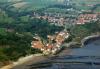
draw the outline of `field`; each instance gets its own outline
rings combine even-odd
[[[97,7],[95,10],[95,12],[100,12],[100,7]]]
[[[92,7],[92,5],[99,4],[100,4],[100,0],[72,0],[72,2],[76,4],[78,9],[86,10],[90,10]]]
[[[36,10],[47,7],[47,6],[57,4],[62,3],[63,0],[0,0],[0,3],[4,2],[3,3],[7,2],[5,3],[9,2],[13,4],[9,4],[8,8],[9,7],[11,8],[9,9],[15,10],[15,9],[19,11],[25,11]],[[89,5],[100,4],[100,0],[71,0],[72,2],[76,4],[78,9],[89,10],[91,9],[91,7],[87,7],[87,5]],[[51,8],[53,9],[49,9],[50,11],[54,10],[55,12],[55,10],[59,11],[61,9],[55,8]],[[63,11],[62,9],[61,12]],[[65,11],[65,10],[64,9],[64,11]]]
[[[82,3],[89,4],[99,4],[100,2],[100,0],[72,0],[73,3],[82,4]]]
[[[47,7],[47,6],[58,3],[59,2],[57,2],[53,0],[17,0],[19,1],[13,0],[1,0],[3,1],[0,0],[0,3],[4,3],[6,6],[8,2],[10,4],[6,7],[8,7],[13,10],[16,10],[14,9],[21,11],[25,11],[36,10]]]

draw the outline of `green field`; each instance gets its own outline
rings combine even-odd
[[[48,9],[44,11],[48,12],[52,12],[53,14],[53,12],[64,13],[68,10],[67,9],[63,9],[57,8],[48,8]]]
[[[93,11],[96,12],[100,12],[100,7],[98,7]]]
[[[82,3],[89,4],[99,4],[100,2],[100,0],[73,0],[71,1],[77,4],[84,4]]]
[[[14,0],[10,1],[6,0],[0,0],[0,3],[4,3],[6,5],[8,1],[9,2],[10,2],[9,6],[6,7],[8,7],[13,10],[15,10],[15,9],[20,11],[24,11],[37,10],[41,8],[44,8],[50,5],[52,5],[58,3],[58,2],[51,0],[53,1],[49,0],[22,0],[18,1]]]
[[[90,10],[92,7],[87,6],[90,5],[100,4],[100,0],[72,0],[72,2],[76,4],[78,9],[86,10]]]
[[[8,7],[12,7],[10,9],[15,10],[15,9],[19,11],[30,11],[30,10],[38,10],[38,9],[44,8],[50,5],[59,4],[60,3],[59,0],[10,0],[10,1],[9,0],[0,0],[0,4],[1,2],[11,2],[12,4],[9,4],[9,6]],[[74,3],[76,4],[78,9],[88,10],[92,8],[83,5],[88,5],[88,4],[100,4],[100,0],[71,0]],[[51,10],[56,10],[56,9],[50,9],[50,12]],[[13,5],[13,4],[16,4],[16,5]],[[59,10],[58,8],[57,10]],[[19,3],[20,3],[20,6]],[[23,3],[24,3],[24,4]],[[12,8],[13,7],[13,8]]]

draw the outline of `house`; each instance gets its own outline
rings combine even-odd
[[[47,35],[48,39],[53,40],[55,39],[55,36],[51,35],[53,36],[49,35],[48,36]]]
[[[53,44],[49,44],[49,42],[46,46],[46,50],[49,51],[51,51],[53,48]]]
[[[31,45],[33,46],[30,46],[36,49],[40,49],[42,51],[46,49],[41,41],[37,40],[38,41],[32,41]]]
[[[55,40],[57,43],[58,44],[62,44],[66,37],[67,39],[69,36],[69,34],[65,31],[62,32],[60,32],[57,36]]]

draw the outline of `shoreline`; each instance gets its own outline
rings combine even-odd
[[[27,58],[27,60],[24,59],[27,57],[21,58],[16,62],[13,62],[13,64],[10,64],[1,68],[0,69],[29,69],[29,66],[40,63],[46,61],[50,61],[50,57],[51,58],[58,56],[62,56],[66,55],[66,50],[68,53],[67,54],[71,53],[70,52],[69,48],[67,51],[67,48],[63,49],[62,51],[55,55],[44,56],[43,54],[37,54],[34,56],[35,55],[26,56],[31,58]],[[25,60],[23,63],[22,60]],[[21,63],[20,64],[20,62],[21,62]]]
[[[32,65],[33,63],[33,65],[37,63],[45,61],[49,61],[50,59],[51,58],[59,56],[63,56],[66,55],[71,54],[71,49],[67,48],[65,48],[63,49],[55,55],[48,55],[46,56],[42,54],[37,54],[31,55],[21,58],[16,62],[13,62],[13,63],[6,66],[4,66],[1,68],[0,69],[23,69],[27,69],[27,67],[25,68],[25,66],[28,66]],[[94,36],[94,38],[95,38],[95,37]],[[34,60],[35,60],[35,61],[34,62]],[[23,62],[22,63],[22,61],[23,61]],[[21,67],[22,67],[23,68],[21,68]]]
[[[58,53],[59,54],[46,56],[43,55],[32,58],[32,59],[25,63],[17,66],[15,66],[12,68],[10,69],[30,69],[30,67],[35,65],[36,64],[42,63],[51,62],[51,59],[57,56],[63,56],[70,53],[70,49],[65,48],[65,49]],[[67,52],[67,53],[66,54],[66,52]],[[35,61],[34,62],[34,60],[35,60]]]
[[[14,62],[12,62],[12,64],[7,65],[0,68],[1,69],[12,69],[17,66],[24,65],[22,64],[29,63],[31,60],[34,63],[44,60],[46,58],[41,54],[33,54],[35,55],[31,55],[19,58],[18,61]],[[35,60],[34,62],[33,60]],[[40,58],[41,58],[41,59],[40,60]]]

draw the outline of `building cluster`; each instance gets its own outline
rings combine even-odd
[[[77,23],[78,24],[82,24],[89,23],[93,21],[97,21],[98,19],[98,14],[82,14],[78,16],[76,24]]]
[[[63,26],[64,24],[64,18],[60,17],[62,18],[48,16],[41,16],[36,18],[41,18],[47,20],[49,21],[47,22],[50,22],[51,24],[60,25],[58,26]]]
[[[40,16],[39,14],[35,13],[34,16],[34,18],[42,19],[41,18],[45,20],[48,20],[49,23],[54,24],[58,26],[63,26],[67,23],[74,24],[83,24],[90,23],[92,21],[97,21],[98,20],[98,16],[99,14],[98,13],[92,14],[87,14],[89,13],[85,14],[81,14],[76,17],[73,18],[68,16],[69,17],[65,16],[60,15],[62,14],[56,13],[51,14],[53,13],[45,13],[44,15]]]
[[[35,40],[33,40],[31,44],[32,44],[32,47],[40,50],[45,54],[54,54],[58,52],[60,50],[61,50],[63,42],[65,42],[63,41],[69,37],[69,33],[65,31],[61,31],[63,32],[60,32],[53,36],[49,35],[46,37],[48,37],[48,41],[50,42],[45,43],[42,41],[40,37],[35,37],[34,36]]]
[[[33,18],[44,19],[44,20],[48,20],[49,23],[54,24],[59,26],[63,26],[66,21],[64,17],[65,16],[63,16],[59,13],[44,13],[44,15],[42,15],[42,16],[36,13],[35,12]]]
[[[42,19],[46,20],[51,24],[53,24],[59,26],[63,26],[67,23],[70,23],[75,24],[76,20],[77,19],[71,19],[70,16],[72,15],[68,15],[68,18],[67,16],[66,18],[67,15],[63,15],[59,13],[52,13],[54,14],[50,13],[46,13],[43,15],[42,16],[36,13],[35,13],[33,17],[34,18]]]

